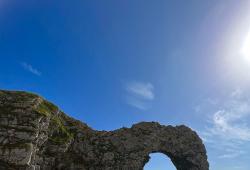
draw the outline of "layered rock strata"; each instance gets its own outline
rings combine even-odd
[[[149,160],[149,154],[159,152],[168,156],[178,170],[208,170],[209,168],[205,148],[202,141],[196,133],[186,126],[164,126],[154,122],[142,122],[134,125],[130,128],[123,128],[112,131],[95,131],[85,124],[68,116],[64,113],[56,106],[37,95],[25,92],[15,91],[0,91],[0,170],[142,170],[144,166]]]

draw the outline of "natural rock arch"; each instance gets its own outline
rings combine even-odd
[[[113,131],[97,131],[92,129],[87,125],[68,116],[61,111],[54,105],[40,97],[36,95],[24,92],[20,92],[0,91],[0,169],[12,170],[16,169],[23,170],[99,170],[142,170],[149,159],[149,154],[156,152],[163,153],[169,157],[178,170],[208,170],[208,165],[205,147],[196,133],[186,126],[164,126],[154,122],[142,122],[134,125],[130,128],[123,128]]]
[[[137,157],[136,161],[132,164],[127,164],[131,166],[125,168],[132,169],[143,169],[144,165],[149,161],[149,153],[162,153],[169,157],[172,161],[175,166],[177,170],[202,170],[208,169],[207,159],[205,152],[205,148],[201,140],[196,133],[189,128],[185,126],[178,126],[174,127],[170,126],[163,126],[157,123],[153,122],[142,122],[132,126],[131,129],[121,130],[114,132],[117,136],[122,136],[126,138],[126,141],[120,141],[121,145],[127,146],[127,148],[123,151],[124,153],[128,152],[129,158],[128,160],[133,160],[133,158]],[[137,136],[134,139],[133,136]],[[118,137],[117,141],[118,143],[119,139]]]

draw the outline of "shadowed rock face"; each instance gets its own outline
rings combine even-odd
[[[175,166],[179,170],[209,170],[208,165],[205,147],[196,133],[186,126],[163,126],[155,122],[144,122],[133,125],[131,128],[123,128],[113,131],[97,131],[92,129],[85,124],[66,115],[55,106],[49,102],[34,94],[23,92],[0,91],[0,170],[142,170],[144,166],[149,160],[149,154],[156,152],[164,153],[169,156]]]

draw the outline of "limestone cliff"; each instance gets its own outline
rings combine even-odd
[[[166,154],[172,161],[175,166],[178,170],[209,170],[208,165],[205,147],[196,133],[186,126],[163,126],[155,122],[142,122],[134,125],[130,128],[123,128],[113,131],[97,131],[92,129],[85,124],[68,116],[60,110],[56,106],[37,95],[25,92],[11,91],[0,91],[0,170],[142,170],[145,164],[148,162],[150,153],[159,152]]]

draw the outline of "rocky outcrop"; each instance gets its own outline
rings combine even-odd
[[[61,111],[53,104],[36,95],[27,92],[7,91],[0,91],[0,170],[142,170],[144,166],[149,160],[149,153],[159,152],[168,156],[178,170],[208,170],[208,165],[205,147],[196,133],[186,126],[163,126],[155,122],[144,122],[133,125],[131,128],[123,128],[113,131],[97,131],[92,129],[85,124],[68,116]]]

